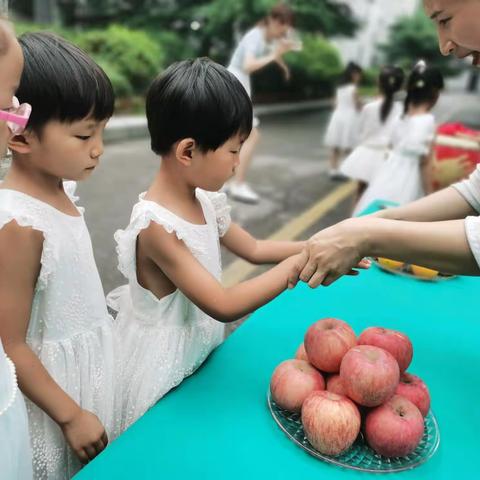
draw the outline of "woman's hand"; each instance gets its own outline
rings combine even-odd
[[[314,288],[320,285],[327,286],[331,284],[343,275],[355,275],[359,273],[352,268],[369,268],[370,264],[368,260],[363,259],[363,238],[361,225],[365,220],[356,218],[347,220],[319,232],[308,240],[306,247],[289,275],[289,288],[295,286],[299,279],[307,283],[310,287]]]

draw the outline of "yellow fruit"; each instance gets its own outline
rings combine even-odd
[[[419,277],[428,279],[435,278],[439,273],[438,271],[424,267],[423,267],[416,265],[411,265],[411,270],[414,275]]]
[[[378,263],[386,268],[397,270],[401,269],[404,265],[404,262],[392,260],[392,259],[383,258],[379,257],[378,259]]]

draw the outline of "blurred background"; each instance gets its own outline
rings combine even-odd
[[[467,62],[444,57],[439,52],[434,24],[423,14],[421,0],[361,0],[287,0],[297,16],[295,28],[303,43],[303,50],[286,54],[285,59],[291,70],[291,80],[287,82],[277,66],[273,64],[252,75],[255,113],[261,118],[261,140],[246,179],[260,196],[259,204],[251,205],[231,200],[233,218],[259,238],[306,238],[320,229],[350,216],[355,188],[351,182],[333,182],[328,175],[328,152],[322,142],[333,104],[332,100],[341,72],[350,60],[361,65],[364,71],[359,91],[363,102],[368,101],[376,92],[376,79],[382,64],[397,64],[408,70],[421,58],[440,68],[447,80],[447,87],[435,109],[436,123],[480,128],[480,104],[477,92],[478,74]],[[144,95],[151,80],[170,63],[190,57],[207,56],[226,66],[234,48],[244,33],[264,17],[278,0],[0,0],[0,8],[8,9],[18,34],[36,30],[52,30],[82,47],[105,69],[113,84],[117,97],[116,113],[105,131],[106,147],[100,166],[92,177],[78,187],[91,233],[98,265],[106,292],[124,281],[118,272],[113,233],[127,225],[132,206],[139,195],[148,185],[159,165],[159,159],[150,151],[144,114]],[[465,176],[479,159],[478,142],[474,140],[466,150],[463,146],[441,154],[451,162],[438,162],[437,188],[441,188]],[[225,281],[230,284],[258,272],[253,267],[237,261],[224,251]],[[465,167],[465,152],[472,161]]]

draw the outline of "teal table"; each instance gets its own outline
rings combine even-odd
[[[249,479],[339,479],[378,478],[378,474],[366,474],[329,465],[310,456],[291,442],[276,425],[268,410],[266,399],[271,373],[278,363],[293,356],[308,326],[319,318],[333,316],[347,321],[358,334],[366,327],[378,325],[404,331],[414,344],[414,357],[409,371],[422,377],[428,385],[432,396],[432,408],[439,423],[441,437],[440,446],[432,459],[416,469],[396,474],[395,479],[458,480],[478,478],[477,456],[480,452],[480,324],[478,299],[480,279],[462,277],[434,284],[387,274],[373,267],[358,277],[345,277],[330,287],[313,290],[304,285],[285,293],[258,311],[211,356],[200,370],[168,395],[78,474],[76,479]]]

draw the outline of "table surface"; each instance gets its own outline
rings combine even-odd
[[[162,478],[193,479],[276,479],[311,478],[348,479],[379,476],[333,466],[311,457],[289,440],[277,426],[267,407],[266,397],[272,372],[281,361],[293,357],[309,325],[322,317],[335,317],[347,321],[357,333],[370,326],[381,326],[399,330],[407,334],[413,342],[414,356],[409,372],[419,375],[428,385],[432,398],[432,407],[439,424],[441,439],[437,452],[428,462],[415,469],[395,474],[397,478],[429,480],[466,479],[478,474],[476,459],[478,453],[480,425],[480,384],[478,380],[480,363],[480,323],[476,293],[480,284],[478,279],[463,277],[437,282],[429,282],[406,278],[383,272],[374,266],[357,277],[345,277],[329,287],[312,290],[303,284],[287,292],[257,311],[215,351],[198,371],[165,397],[76,476],[76,480],[95,479],[151,479]]]

